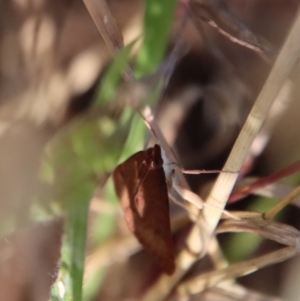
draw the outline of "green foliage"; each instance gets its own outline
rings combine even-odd
[[[111,171],[115,165],[122,149],[122,144],[126,138],[126,133],[129,129],[130,119],[123,123],[119,123],[105,116],[92,118],[88,113],[87,115],[76,120],[61,132],[50,145],[48,149],[47,164],[44,169],[48,178],[52,178],[55,194],[55,198],[62,208],[62,211],[67,213],[67,221],[65,230],[64,245],[66,251],[62,253],[62,260],[63,268],[60,272],[67,274],[61,278],[68,279],[69,286],[65,284],[65,292],[63,297],[67,300],[82,300],[82,283],[84,267],[86,236],[86,228],[88,216],[88,205],[93,193],[98,184],[98,180],[99,176]],[[112,222],[109,227],[115,227]]]
[[[113,170],[117,163],[141,148],[145,135],[145,125],[138,114],[132,120],[132,112],[128,108],[117,118],[110,118],[107,106],[114,95],[121,78],[121,74],[129,60],[130,51],[134,43],[132,43],[121,52],[104,76],[99,87],[91,113],[73,122],[55,138],[48,150],[48,156],[43,168],[45,178],[52,183],[55,189],[57,202],[61,204],[62,212],[67,212],[67,221],[64,234],[60,272],[58,280],[52,290],[51,300],[82,300],[82,293],[88,211],[89,201],[94,190],[97,186],[97,180]],[[152,1],[147,0],[146,5],[144,25],[144,38],[141,50],[136,61],[136,68],[137,74],[141,75],[155,70],[162,59],[165,51],[176,1]],[[114,233],[115,221],[113,216],[101,214],[96,224],[98,229],[92,232],[96,235],[94,241],[99,244],[109,238]],[[106,269],[100,269],[91,284],[86,284],[85,298],[90,298],[97,287],[95,283],[100,282],[104,275]],[[116,202],[111,183],[105,188],[106,200]],[[161,86],[151,97],[155,99],[161,90]],[[100,110],[102,114],[92,114]]]
[[[95,107],[102,106],[108,103],[115,96],[118,85],[121,79],[121,75],[125,68],[128,67],[129,57],[130,59],[130,53],[133,47],[137,41],[137,39],[122,49],[104,76],[99,85],[98,90],[96,93],[94,103]]]
[[[169,34],[176,5],[177,1],[173,0],[167,0],[163,1],[159,0],[145,0],[144,29],[144,37],[143,44],[137,56],[135,71],[136,76],[139,77],[145,74],[155,71],[159,64],[162,60],[165,54]]]

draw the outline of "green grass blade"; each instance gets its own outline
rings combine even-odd
[[[169,36],[174,13],[177,1],[175,0],[167,0],[163,1],[159,0],[145,0],[144,29],[144,38],[142,46],[138,54],[136,62],[135,73],[137,77],[139,77],[145,74],[155,71],[162,60],[165,54],[166,49]]]

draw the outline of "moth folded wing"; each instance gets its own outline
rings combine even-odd
[[[175,270],[175,262],[174,249],[173,242],[169,240],[163,240],[160,230],[154,229],[149,227],[143,223],[139,225],[135,224],[136,228],[134,232],[135,235],[143,246],[146,251],[152,256],[163,272],[169,275],[173,274]]]
[[[116,167],[113,173],[113,180],[116,192],[119,198],[122,208],[127,226],[134,235],[135,224],[135,218],[138,214],[137,209],[135,205],[135,197],[142,182],[139,178],[144,178],[144,175],[148,172],[144,169],[148,169],[143,165],[145,158],[145,151],[141,151],[134,154],[125,161]]]
[[[132,190],[136,189],[134,185],[134,187],[132,187],[133,183],[132,178],[134,176],[130,170],[125,163],[129,161],[130,157],[128,160],[121,164],[117,166],[113,173],[113,180],[115,188],[115,190],[118,196],[124,215],[127,226],[131,233],[135,232],[134,231],[134,220],[133,215],[130,208],[132,207],[132,206],[130,198],[132,198]]]
[[[169,211],[169,204],[167,188],[163,168],[151,170],[148,174],[147,179],[141,184],[135,199],[135,208],[132,208],[137,214],[134,219],[134,233],[147,252],[152,256],[162,269],[162,271],[170,275],[175,271],[175,263],[174,248],[171,231]]]
[[[162,167],[152,169],[147,165],[146,161],[147,156],[145,151],[140,151],[132,156],[116,168],[113,174],[113,178],[116,191],[121,203],[125,218],[126,223],[130,231],[134,234],[145,249],[156,261],[164,272],[171,275],[175,269],[175,265],[174,248],[171,235],[167,186],[164,172]]]

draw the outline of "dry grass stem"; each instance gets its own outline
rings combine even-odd
[[[115,56],[122,47],[124,46],[122,33],[120,31],[117,25],[116,21],[112,15],[108,6],[106,0],[83,0],[83,1],[87,8],[94,22],[102,37],[112,54]],[[123,75],[126,80],[134,78],[132,70],[127,67]]]
[[[237,171],[233,173],[221,173],[218,178],[207,200],[207,205],[202,210],[186,241],[187,248],[180,253],[176,260],[177,266],[175,273],[171,277],[162,275],[150,290],[143,297],[143,301],[163,300],[170,292],[194,263],[209,250],[209,243],[212,239],[216,227],[220,219],[226,203],[233,187],[238,177],[238,172],[241,168],[254,139],[258,133],[269,112],[272,104],[291,72],[298,58],[300,47],[300,17],[299,11],[295,22],[265,84],[252,109],[225,165],[224,170]],[[294,233],[294,228],[280,225],[281,232],[288,237],[281,240],[276,233],[279,229],[271,222],[261,221],[256,224],[252,221],[225,221],[234,224],[237,229],[245,222],[244,230],[250,230],[272,239],[291,244],[292,246],[245,262],[236,264],[223,269],[201,275],[180,285],[178,291],[186,296],[200,292],[206,288],[214,286],[222,281],[247,274],[267,265],[282,261],[295,255],[299,246],[299,238],[298,231]],[[100,1],[84,0],[87,7],[97,27],[113,54],[116,54],[123,45],[123,40],[104,0]],[[138,111],[151,130],[157,138],[163,150],[170,161],[177,162],[173,152],[162,133],[149,106],[145,106]],[[224,21],[230,20],[232,26],[238,26],[238,31],[244,30],[241,40],[251,40],[253,35],[244,25],[238,24],[232,19],[227,19],[226,15]],[[175,173],[182,187],[188,188],[187,184],[183,177],[181,172],[175,169]],[[133,80],[132,69],[123,76],[127,80]],[[266,48],[265,53],[270,50]],[[258,45],[262,43],[256,41]]]
[[[196,294],[208,288],[216,286],[220,282],[249,274],[269,265],[281,262],[295,256],[298,252],[295,247],[286,247],[281,249],[256,258],[239,263],[233,264],[228,267],[223,269],[205,273],[202,274],[184,282],[177,288],[177,291],[180,296],[188,296]]]
[[[217,233],[232,232],[250,232],[255,233],[264,237],[265,238],[272,240],[284,245],[291,246],[299,248],[300,242],[300,232],[296,229],[288,225],[271,221],[262,220],[256,219],[243,219],[241,220],[227,220],[222,222],[216,231]]]
[[[263,215],[259,212],[249,211],[244,210],[242,211],[229,211],[231,215],[235,217],[236,220],[244,219],[249,218],[247,219],[256,218],[261,218],[262,216]],[[222,215],[221,219],[224,220],[231,219],[233,218],[225,214],[222,214]]]
[[[272,194],[272,187],[276,187],[269,185],[272,183],[272,185],[276,185],[280,179],[288,176],[300,170],[300,161],[296,161],[296,162],[276,172],[275,172],[268,176],[261,178],[259,178],[254,181],[245,179],[241,180],[237,185],[243,187],[235,190],[231,195],[229,201],[232,202],[245,196],[253,192],[253,193],[260,188],[266,189],[267,192],[266,187],[270,186],[269,191],[271,190],[271,195],[280,198],[286,197],[284,196],[290,192],[287,189],[283,189],[283,191],[288,191],[288,192],[283,195],[279,188],[281,186],[275,188],[278,192],[278,196],[274,195],[275,191]],[[246,182],[244,186],[240,185],[245,181]],[[249,185],[246,181],[250,181]]]
[[[265,295],[261,293],[247,289],[237,284],[230,282],[221,282],[216,287],[208,288],[196,296],[202,300],[200,301],[240,301],[244,300],[259,301],[282,301],[282,299],[276,297],[270,296]],[[186,297],[183,296],[182,300],[186,300]]]
[[[119,49],[123,47],[123,37],[116,23],[116,21],[112,15],[108,6],[105,0],[83,0],[96,26],[105,42],[112,54],[116,55]]]
[[[298,58],[300,49],[300,38],[299,34],[300,28],[300,15],[298,11],[295,21],[266,82],[255,103],[240,133],[225,165],[224,170],[238,171],[240,170],[254,139],[266,118],[273,103],[281,88],[289,76]],[[192,256],[191,252],[195,254],[199,254],[205,250],[220,219],[223,210],[239,174],[229,173],[221,173],[218,177],[214,186],[207,200],[209,206],[205,206],[199,216],[199,220],[192,229],[187,240],[187,246],[189,250],[183,250],[179,255],[177,262],[178,268],[173,276],[169,278],[162,276],[148,293],[143,297],[143,301],[162,300],[165,298],[176,283],[185,273],[192,264],[198,259],[197,256]],[[291,247],[292,253],[289,257],[295,255],[296,251]],[[202,224],[201,231],[199,225]]]
[[[266,219],[270,219],[272,218],[280,211],[286,206],[292,202],[296,197],[300,195],[300,186],[298,186],[290,193],[284,198],[269,210],[268,211],[264,213],[263,217]]]
[[[275,64],[245,123],[239,135],[227,161],[224,168],[226,170],[236,171],[240,170],[245,159],[248,151],[256,135],[260,129],[267,115],[274,100],[280,89],[289,75],[298,58],[300,47],[300,39],[299,35],[300,25],[300,16],[298,12],[295,24],[291,30]],[[229,173],[221,173],[218,177],[216,182],[207,200],[207,204],[212,206],[205,206],[202,211],[202,216],[198,217],[205,221],[205,227],[206,231],[203,235],[204,241],[204,246],[208,242],[217,224],[220,219],[221,213],[225,205],[239,174]],[[191,233],[190,240],[191,242],[200,237],[197,234],[198,230],[196,228]],[[219,207],[219,210],[214,209]],[[193,232],[197,235],[196,237]]]
[[[250,193],[255,195],[262,196],[269,198],[275,198],[280,199],[284,198],[294,190],[295,188],[287,184],[283,183],[277,181],[277,182],[268,185],[264,187],[258,188],[254,188],[256,189],[250,192]],[[243,186],[248,186],[254,183],[259,180],[259,178],[253,177],[248,177],[238,181],[238,186],[245,187]],[[296,196],[292,201],[292,205],[293,204],[297,206],[300,206],[300,196]]]
[[[254,163],[259,156],[263,152],[269,141],[272,136],[275,127],[278,123],[280,119],[287,110],[293,100],[292,93],[294,90],[294,86],[291,80],[287,80],[280,90],[280,91],[275,100],[265,121],[261,129],[255,138],[252,144],[246,159],[247,164],[245,164],[248,168],[243,173],[247,173],[252,167]]]
[[[206,23],[232,42],[240,45],[254,51],[259,54],[262,58],[269,62],[274,60],[275,54],[276,52],[272,45],[263,38],[254,33],[240,20],[229,11],[221,1],[204,1],[194,0],[190,2],[191,10],[192,14],[196,16]]]
[[[115,21],[105,0],[98,1],[92,0],[83,0],[88,10],[100,33],[113,55],[116,55],[123,46],[123,39],[122,35],[117,26]],[[143,106],[139,111],[140,115],[146,122],[146,123],[157,138],[166,154],[168,158],[174,162],[178,162],[177,161],[171,149],[161,131],[154,117],[154,114],[149,106]],[[124,75],[125,80],[128,81],[134,80],[133,71],[128,67]],[[178,177],[184,186],[188,187],[186,182],[183,177],[181,173],[178,173]],[[180,48],[178,45],[178,50],[176,47],[176,55],[174,52],[174,56],[182,54],[179,50]],[[133,103],[141,103],[141,100],[137,100]],[[172,57],[173,62],[175,57]]]

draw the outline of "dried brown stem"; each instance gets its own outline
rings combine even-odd
[[[271,221],[267,221],[258,219],[253,219],[231,220],[229,219],[222,222],[216,231],[217,233],[232,232],[248,232],[255,233],[264,237],[265,238],[272,240],[284,245],[290,246],[299,247],[300,237],[300,232],[296,229],[288,225]]]
[[[258,35],[253,33],[246,25],[228,10],[222,1],[193,0],[191,0],[190,3],[191,11],[192,15],[200,19],[205,22],[210,26],[215,29],[222,35],[228,39],[232,42],[238,44],[251,50],[256,52],[266,60],[270,62],[274,60],[276,51],[273,48],[266,40]]]
[[[221,173],[207,201],[208,205],[204,207],[202,216],[198,220],[191,232],[187,240],[187,248],[180,253],[177,259],[177,269],[172,277],[162,276],[159,280],[148,292],[142,300],[163,300],[195,261],[199,259],[200,254],[207,252],[208,246],[227,200],[237,178],[237,174]],[[272,103],[291,71],[297,59],[300,48],[300,38],[299,34],[300,26],[300,18],[298,13],[296,21],[263,89],[258,98],[241,132],[225,166],[225,170],[240,170],[248,151],[255,136],[258,132],[269,110]],[[206,278],[200,279],[196,278],[182,286],[181,290],[192,293],[196,282],[196,291],[204,287],[214,285],[225,279],[232,278],[269,264],[281,261],[295,255],[296,251],[294,247],[289,247],[281,250],[222,270],[206,274]],[[84,0],[87,6],[91,3],[95,6],[89,10],[101,34],[110,46],[113,53],[115,54],[122,44],[119,34],[112,34],[116,28],[109,17],[107,23],[104,18],[108,15],[98,14],[94,13],[100,8],[95,4],[99,1],[91,0]],[[176,162],[171,149],[167,143],[158,126],[150,108],[146,108],[141,109],[140,113],[150,126],[170,160]],[[130,72],[126,79],[132,79],[132,73]],[[105,5],[102,0],[101,5],[106,9]],[[182,177],[181,173],[178,172],[178,176]],[[107,28],[108,23],[112,26]]]
[[[182,283],[178,288],[177,291],[179,295],[187,297],[191,295],[199,293],[208,288],[216,286],[217,284],[229,279],[232,279],[252,273],[266,266],[281,262],[286,260],[294,256],[298,253],[295,247],[286,247],[277,251],[269,253],[265,255],[246,261],[239,263],[233,264],[226,268],[202,274]]]
[[[269,210],[263,214],[263,217],[266,219],[270,219],[272,218],[280,211],[286,206],[292,202],[300,193],[300,186],[298,186],[290,193],[284,198]]]
[[[224,169],[229,170],[240,170],[255,137],[259,131],[280,89],[290,74],[297,60],[300,49],[300,14],[298,10],[295,22],[288,36],[265,84],[252,109],[225,165]],[[173,276],[169,278],[162,277],[143,298],[144,301],[157,300],[163,300],[168,294],[172,288],[188,269],[197,259],[193,254],[200,254],[206,250],[210,240],[219,221],[222,212],[237,178],[237,174],[221,173],[218,178],[207,200],[208,206],[203,207],[202,214],[191,231],[186,243],[189,250],[184,250],[179,254],[177,262],[178,268]],[[295,254],[294,248],[291,248],[289,257]],[[201,230],[199,225],[202,225]]]
[[[199,299],[203,301],[229,301],[227,300],[234,301],[248,300],[255,301],[282,301],[284,300],[273,296],[269,296],[246,288],[234,283],[227,281],[229,282],[223,282],[214,287],[207,289],[199,294]]]
[[[229,202],[233,202],[245,196],[249,195],[252,191],[277,181],[284,177],[286,177],[300,170],[300,161],[298,161],[294,163],[283,169],[268,176],[261,178],[254,182],[249,185],[235,191],[230,195]]]
[[[114,56],[116,56],[120,49],[124,46],[122,33],[120,31],[117,25],[116,21],[112,15],[108,6],[106,0],[83,0],[83,1],[87,8],[96,26],[109,49]],[[123,74],[125,80],[134,79],[133,73],[131,69],[127,67]]]
[[[245,158],[254,138],[260,129],[278,92],[288,77],[297,59],[300,48],[300,38],[298,34],[300,27],[300,17],[299,12],[296,21],[290,33],[268,78],[251,111],[227,161],[224,168],[226,170],[240,170]],[[218,208],[223,209],[233,186],[237,178],[237,174],[221,173],[217,179],[216,183],[212,190],[207,202],[211,207],[204,207],[203,212],[203,221],[206,231],[202,236],[204,239],[204,246],[207,244],[220,218],[220,211],[212,208]],[[190,240],[192,247],[194,239],[199,239],[199,231],[196,226],[191,233]]]

